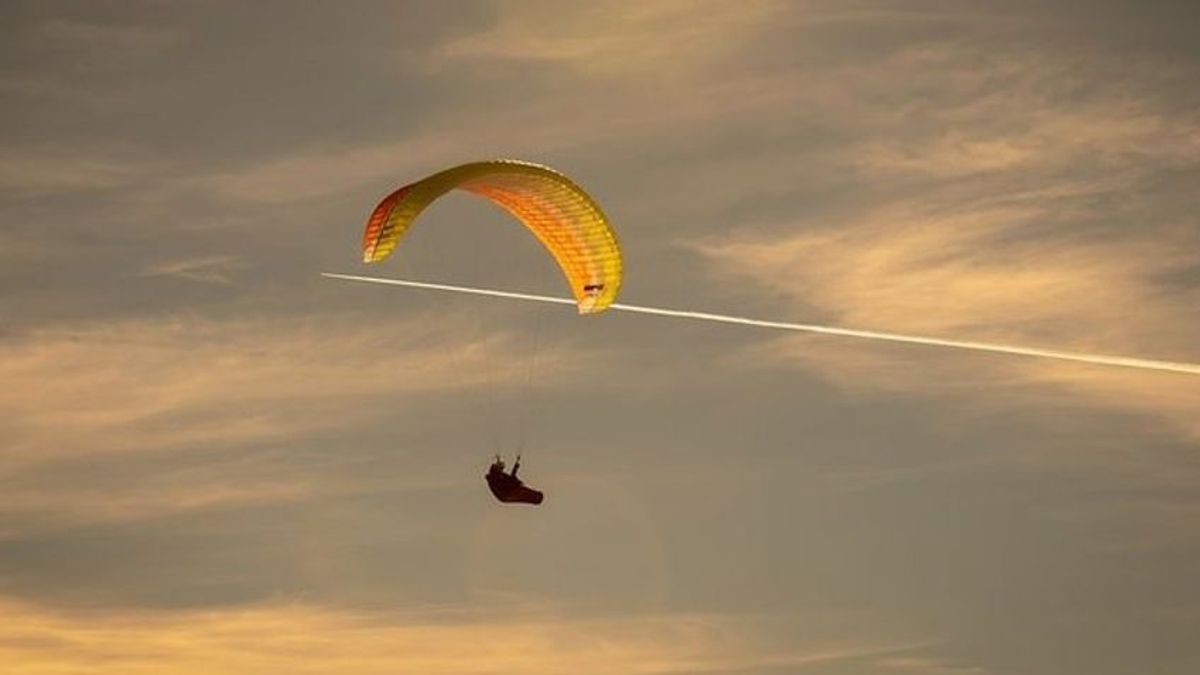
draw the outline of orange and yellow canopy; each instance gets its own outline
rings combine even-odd
[[[383,199],[374,210],[366,226],[363,241],[364,262],[377,262],[389,256],[416,217],[436,199],[453,189],[461,189],[484,197],[505,209],[527,227],[549,251],[561,269],[582,314],[601,312],[615,300],[621,283],[622,267],[620,250],[614,233],[596,202],[569,178],[547,167],[514,160],[495,160],[469,163],[444,170],[398,189]]]

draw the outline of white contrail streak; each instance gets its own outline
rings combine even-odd
[[[616,303],[609,306],[610,310],[748,326],[904,343],[1081,362],[1092,364],[1200,375],[1200,364],[1156,360],[967,341],[806,324],[760,320],[726,315],[640,306]],[[523,293],[402,280],[331,273],[321,273],[325,277],[346,280],[537,302],[568,305],[576,305],[573,299]]]

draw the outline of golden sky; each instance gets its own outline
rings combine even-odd
[[[432,206],[392,260],[368,268],[358,261],[363,220],[388,190],[459,162],[513,156],[568,172],[603,205],[625,249],[624,302],[874,330],[1200,362],[1200,13],[1193,2],[710,2],[146,2],[7,2],[0,33],[0,671],[27,674],[217,673],[1031,675],[1173,675],[1200,672],[1200,380],[1192,377],[610,314],[582,319],[563,309],[328,281],[320,271],[382,275],[562,295],[561,280],[534,240],[494,207],[454,194]],[[539,509],[500,508],[480,479],[492,454],[525,447],[524,475],[548,496]]]

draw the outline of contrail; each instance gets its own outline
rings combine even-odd
[[[1163,371],[1195,375],[1200,375],[1200,364],[1085,353],[980,342],[966,341],[807,324],[763,320],[702,312],[667,309],[615,303],[609,306],[609,310],[785,330],[913,344],[1071,361],[1100,365]],[[573,299],[523,293],[422,282],[332,273],[321,273],[325,277],[346,280],[537,302],[568,305],[576,305]]]

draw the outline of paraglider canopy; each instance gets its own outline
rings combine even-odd
[[[547,167],[514,160],[490,160],[470,163],[450,168],[399,188],[384,198],[375,208],[367,223],[363,238],[363,261],[369,263],[383,260],[390,255],[411,224],[426,207],[448,191],[460,189],[482,196],[503,208],[526,226],[552,255],[566,279],[582,315],[601,312],[615,300],[621,283],[621,254],[614,233],[597,203],[571,179]]]

